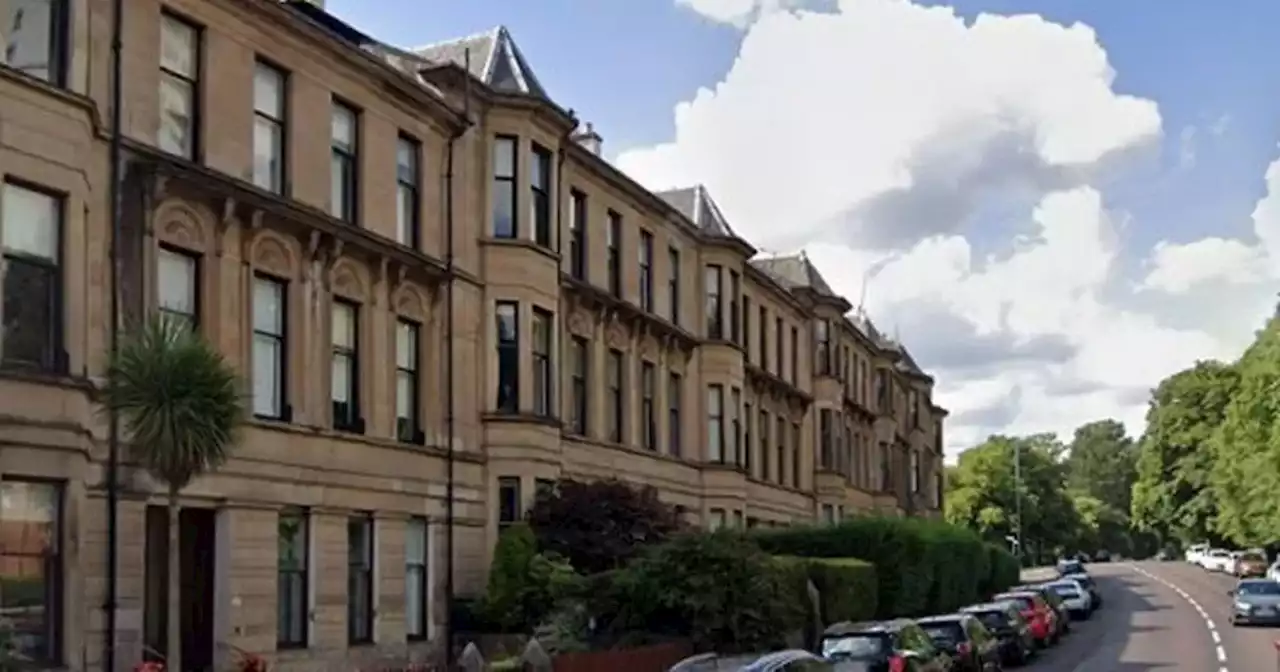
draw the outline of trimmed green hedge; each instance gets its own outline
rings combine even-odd
[[[1009,572],[1010,554],[984,543],[976,534],[966,529],[939,521],[913,518],[857,517],[833,526],[780,528],[758,532],[754,537],[764,550],[775,555],[833,559],[860,558],[873,565],[876,584],[875,617],[880,618],[947,613],[967,604],[979,601],[1017,581],[1017,571]]]
[[[807,558],[792,556],[779,556],[780,561],[800,568],[799,578],[801,595],[805,589],[803,583],[806,579],[813,582],[820,595],[821,622],[828,624],[844,621],[860,621],[874,618],[877,612],[878,588],[876,569],[873,564],[854,558]]]

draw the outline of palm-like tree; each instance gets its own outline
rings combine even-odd
[[[156,316],[126,335],[110,358],[102,400],[107,410],[118,413],[132,459],[167,486],[169,542],[166,669],[181,672],[181,655],[179,531],[179,492],[200,475],[217,469],[226,461],[236,441],[238,429],[245,415],[241,382],[237,374],[216,349],[196,331],[175,319]]]

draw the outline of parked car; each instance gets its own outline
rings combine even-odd
[[[1105,549],[1101,549],[1094,554],[1094,562],[1102,563],[1106,563],[1111,561],[1111,552]]]
[[[846,622],[830,625],[824,632],[821,643],[821,655],[840,670],[848,669],[846,662],[864,663],[867,672],[950,672],[952,664],[950,656],[935,646],[932,640],[917,623],[908,619],[898,619],[893,621],[856,623]]]
[[[1234,576],[1241,578],[1263,577],[1267,574],[1268,567],[1265,556],[1255,551],[1243,551],[1235,559],[1232,571]]]
[[[1038,592],[1030,591],[1018,591],[999,594],[993,597],[993,601],[1007,601],[1015,604],[1021,616],[1028,622],[1033,639],[1039,648],[1045,648],[1054,644],[1059,640],[1059,633],[1057,619],[1057,614]]]
[[[935,646],[952,656],[954,672],[998,672],[1002,666],[999,639],[991,633],[979,619],[971,614],[959,613],[922,618],[916,622],[930,636]]]
[[[1085,573],[1084,564],[1077,559],[1069,558],[1059,559],[1056,565],[1056,570],[1059,576],[1076,573]]]
[[[1227,591],[1228,596],[1233,598],[1231,623],[1234,627],[1243,624],[1257,624],[1280,625],[1280,582],[1264,579],[1246,579],[1239,582],[1234,589]]]
[[[1076,581],[1082,585],[1089,592],[1092,599],[1094,609],[1100,608],[1103,604],[1103,597],[1094,580],[1089,574],[1082,573],[1076,574],[1069,574],[1060,578],[1064,579],[1068,579]]]
[[[1223,572],[1228,572],[1231,566],[1231,561],[1230,552],[1224,549],[1213,548],[1205,553],[1201,560],[1201,566],[1208,571]]]
[[[1206,543],[1195,544],[1188,548],[1185,553],[1185,561],[1191,564],[1198,565],[1202,565],[1204,556],[1210,549],[1210,545]]]
[[[836,670],[833,665],[810,652],[802,650],[786,650],[763,654],[724,655],[713,653],[700,654],[684,659],[669,668],[668,672],[823,672]]]
[[[1002,662],[1011,665],[1021,665],[1027,663],[1035,654],[1036,644],[1027,620],[1023,618],[1015,604],[1010,602],[993,602],[965,607],[961,612],[972,614],[979,619],[998,640]]]
[[[1087,589],[1078,581],[1071,579],[1061,579],[1046,584],[1063,602],[1071,617],[1080,620],[1087,620],[1092,614],[1094,609],[1092,597]]]
[[[1012,591],[1032,591],[1038,593],[1042,598],[1053,610],[1057,616],[1056,622],[1057,634],[1061,636],[1068,634],[1070,630],[1071,617],[1069,611],[1061,598],[1043,583],[1038,584],[1018,586],[1008,589]]]
[[[1280,559],[1276,559],[1278,560],[1272,564],[1267,571],[1265,578],[1275,581],[1280,581]]]

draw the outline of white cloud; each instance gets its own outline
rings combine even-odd
[[[744,28],[761,16],[783,10],[800,8],[807,4],[805,0],[676,0],[677,4],[688,8],[714,21]]]
[[[1126,215],[1105,208],[1102,175],[1153,148],[1161,136],[1161,118],[1155,102],[1117,92],[1107,55],[1089,26],[1060,26],[1036,16],[980,16],[968,24],[948,8],[928,8],[902,0],[841,0],[833,13],[801,11],[760,14],[748,28],[736,61],[720,82],[675,107],[676,135],[670,142],[621,154],[619,167],[654,189],[704,182],[742,235],[771,249],[804,248],[836,289],[856,301],[864,289],[871,314],[890,334],[895,331],[939,379],[939,402],[954,410],[948,436],[949,452],[971,445],[989,432],[1069,431],[1081,422],[1111,415],[1140,430],[1147,388],[1198,357],[1231,355],[1228,343],[1198,329],[1173,327],[1113,296],[1132,283],[1118,277]],[[1026,210],[1025,228],[1013,241],[992,245],[990,211]],[[1268,216],[1280,250],[1280,206]],[[1148,284],[1161,287],[1174,281],[1158,276]],[[877,273],[866,270],[888,258]]]

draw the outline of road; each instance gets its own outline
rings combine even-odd
[[[1107,602],[1089,621],[1073,623],[1073,634],[1026,669],[1035,672],[1280,672],[1273,642],[1280,638],[1280,629],[1252,628],[1232,628],[1228,618],[1231,603],[1225,592],[1235,584],[1231,577],[1211,574],[1181,562],[1121,562],[1088,565]]]

